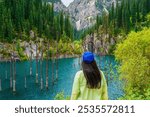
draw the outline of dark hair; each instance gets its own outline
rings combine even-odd
[[[90,62],[89,64],[83,61],[82,62],[82,66],[83,72],[87,82],[87,87],[91,89],[99,89],[101,86],[101,75],[99,70],[95,61],[94,60],[91,64]]]

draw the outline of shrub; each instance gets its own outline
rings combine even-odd
[[[120,73],[120,77],[124,79],[126,83],[125,88],[126,97],[127,95],[130,97],[129,95],[133,93],[136,93],[133,95],[141,95],[142,97],[146,97],[145,91],[150,88],[150,29],[145,28],[145,29],[139,32],[131,32],[128,36],[126,40],[121,43],[117,45],[117,50],[116,48],[115,55],[117,60],[120,61],[121,65],[119,68]],[[137,99],[136,96],[131,95],[133,96],[132,99]],[[129,97],[128,99],[130,99]],[[134,91],[135,90],[137,91]]]
[[[59,93],[55,96],[55,98],[53,99],[58,100],[70,100],[70,97],[68,96],[65,97],[64,95],[64,91],[63,91]]]

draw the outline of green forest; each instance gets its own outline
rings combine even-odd
[[[0,50],[3,54],[6,59],[10,58],[11,52],[4,49],[12,50],[15,51],[21,60],[24,60],[29,59],[23,51],[25,49],[24,45],[26,41],[30,43],[30,45],[36,42],[38,46],[38,50],[41,51],[42,46],[41,48],[42,43],[48,43],[48,41],[50,45],[49,49],[49,52],[52,53],[56,54],[57,49],[61,54],[67,54],[71,55],[76,54],[81,54],[80,44],[81,46],[81,41],[74,41],[74,28],[71,23],[69,16],[62,11],[61,13],[54,12],[54,6],[53,2],[51,3],[47,3],[47,1],[37,0],[17,0],[19,1],[11,0],[1,0],[0,5],[0,26],[1,24],[0,31],[0,42],[3,42],[5,46],[4,48]],[[43,46],[43,49],[47,49],[48,46]],[[14,46],[13,43],[17,43],[17,46]],[[44,56],[47,52],[43,52],[45,53]],[[32,32],[32,37],[31,35]]]
[[[142,30],[143,27],[149,27],[149,21],[148,23],[149,17],[148,13],[150,12],[150,1],[148,0],[121,0],[121,2],[117,2],[119,1],[117,0],[116,7],[114,3],[112,3],[110,10],[106,11],[107,10],[103,10],[102,16],[97,15],[96,22],[96,24],[92,27],[84,31],[83,32],[82,37],[86,36],[87,34],[92,33],[96,30],[97,31],[100,29],[98,28],[103,28],[101,29],[106,32],[103,33],[108,33],[113,36],[117,36],[119,34],[127,34],[131,31],[135,31],[136,32]]]
[[[55,39],[53,40],[59,39],[63,34],[70,38],[71,39],[73,39],[73,28],[70,22],[69,16],[65,15],[64,14],[63,12],[59,13],[55,13],[53,7],[54,7],[53,4],[50,4],[41,0],[20,0],[16,1],[12,0],[2,0],[0,4],[0,26],[1,24],[0,31],[1,32],[0,37],[1,41],[6,41],[11,42],[16,38],[23,40],[26,40],[27,37],[25,36],[29,36],[30,29],[31,30],[35,30],[33,31],[37,32],[37,36],[42,37],[44,37],[48,39]]]
[[[43,50],[43,57],[47,57],[50,53],[51,58],[55,54],[58,58],[58,54],[63,55],[61,54],[70,55],[76,57],[80,56],[84,50],[83,45],[86,39],[87,35],[96,35],[96,40],[99,40],[105,44],[110,45],[107,53],[105,46],[101,47],[98,51],[107,55],[114,55],[116,60],[119,62],[119,66],[117,68],[119,74],[119,78],[125,81],[124,89],[125,95],[119,99],[135,100],[136,99],[150,99],[150,0],[121,0],[121,2],[117,1],[115,6],[114,2],[109,10],[104,9],[102,15],[97,15],[95,25],[81,31],[76,31],[72,23],[68,14],[62,11],[58,13],[54,11],[54,4],[41,0],[0,0],[0,45],[4,45],[4,48],[0,48],[0,54],[2,54],[4,59],[8,60],[11,56],[12,51],[17,53],[21,60],[26,60],[31,59],[23,52],[25,49],[25,45],[26,41],[30,45],[36,43],[38,47],[39,52]],[[63,93],[57,95],[58,99],[64,99]],[[111,44],[112,38],[115,43]],[[104,38],[105,34],[107,36]],[[42,45],[45,44],[45,46]]]

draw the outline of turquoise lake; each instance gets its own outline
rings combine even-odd
[[[29,68],[30,66],[30,62],[28,61],[20,62],[16,62],[16,91],[15,95],[10,87],[10,63],[8,62],[0,62],[0,75],[2,91],[0,91],[0,100],[53,100],[57,93],[64,91],[65,96],[70,96],[71,94],[72,86],[75,74],[81,69],[81,67],[79,63],[79,58],[66,58],[64,59],[58,59],[58,81],[56,81],[53,86],[52,83],[52,62],[53,61],[49,60],[49,89],[47,90],[45,85],[46,73],[46,61],[43,61],[43,67],[42,65],[43,75],[42,74],[44,83],[43,90],[40,89],[40,83],[38,84],[35,83],[36,71],[36,62],[34,59],[32,62],[33,73],[31,77]],[[106,76],[108,76],[108,89],[109,99],[114,100],[122,96],[123,96],[123,82],[119,80],[116,78],[110,77],[106,71],[110,71],[108,69],[104,69],[107,64],[107,63],[111,63],[114,73],[116,73],[116,69],[113,67],[117,64],[113,56],[102,56],[100,60],[98,56],[96,56],[96,61]],[[24,84],[25,86],[25,70],[26,72],[26,83],[27,87],[25,90]],[[38,69],[39,73],[39,82],[40,80],[40,69]],[[56,68],[55,66],[54,71],[56,74]],[[54,75],[54,78],[56,78],[56,75]],[[37,66],[40,66],[40,62],[39,65]]]

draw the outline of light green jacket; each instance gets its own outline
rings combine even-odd
[[[106,81],[105,77],[102,71],[100,71],[102,79],[101,84],[101,88],[99,89],[89,89],[86,85],[86,80],[84,76],[83,71],[78,71],[75,76],[72,90],[71,100],[108,100],[107,84]]]

